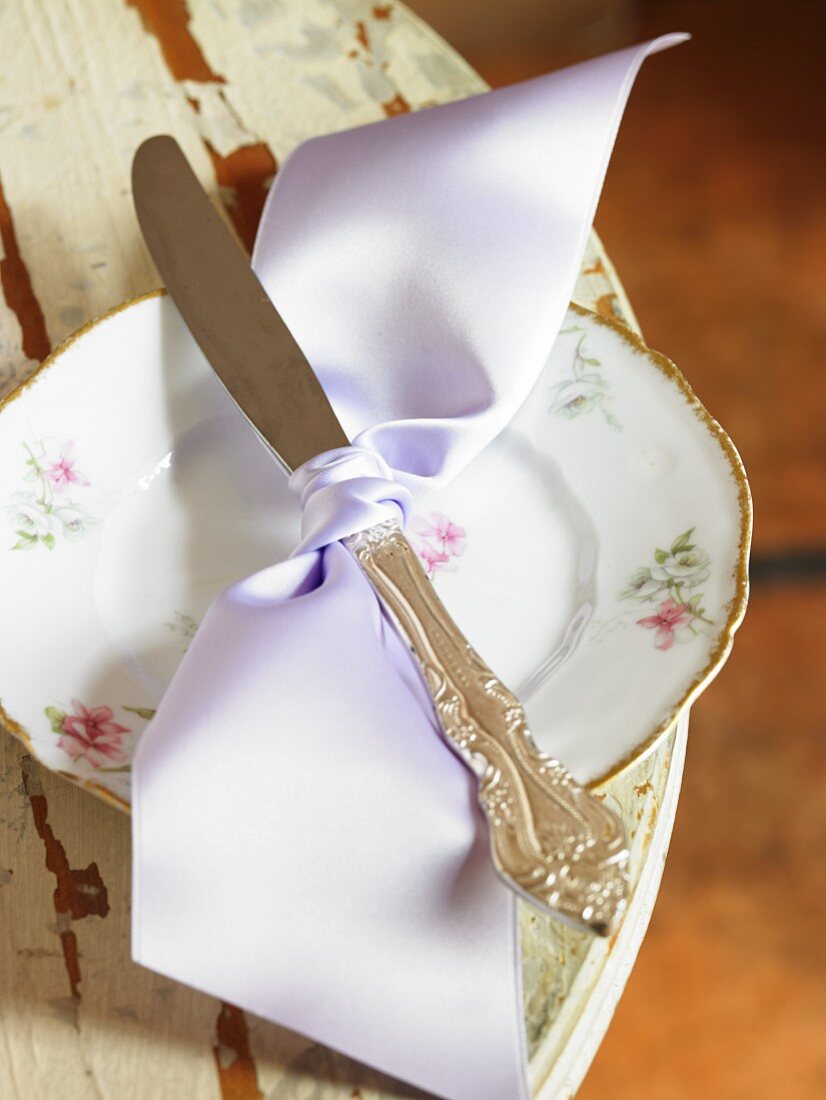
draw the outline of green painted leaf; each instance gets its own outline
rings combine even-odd
[[[583,362],[589,365],[594,366],[601,366],[601,361],[595,358],[587,358],[583,357]]]
[[[55,707],[45,707],[45,713],[50,723],[53,732],[58,733],[64,732],[62,726],[66,713]]]
[[[21,530],[15,532],[18,536],[18,542],[11,547],[12,550],[24,550],[34,548],[37,544],[38,540],[37,536]]]
[[[123,710],[136,715],[146,720],[151,720],[154,716],[156,712],[154,708],[150,708],[123,706]]]
[[[672,544],[671,549],[672,554],[675,554],[693,549],[694,548],[690,541],[694,527],[688,529],[676,538]]]
[[[658,547],[655,551],[654,557],[656,562],[661,565],[665,563],[669,556],[668,552],[665,551],[659,548]]]
[[[50,533],[44,536],[41,536],[41,541],[47,546],[49,550],[53,550],[55,545],[55,538],[53,534]]]

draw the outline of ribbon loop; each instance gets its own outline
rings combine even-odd
[[[309,460],[294,471],[288,484],[302,506],[302,526],[301,539],[292,556],[319,549],[389,519],[395,519],[404,527],[409,516],[412,500],[411,491],[394,479],[392,470],[377,452],[364,446],[353,445],[325,452]]]

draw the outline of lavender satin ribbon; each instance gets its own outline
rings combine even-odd
[[[673,35],[542,78],[447,106],[306,142],[287,160],[268,203],[254,257],[259,276],[318,373],[354,445],[319,457],[295,472],[290,483],[304,506],[302,541],[291,559],[235,584],[212,605],[139,747],[133,770],[134,846],[133,954],[141,963],[292,1028],[448,1100],[527,1100],[527,1083],[516,903],[492,871],[471,777],[440,741],[423,681],[341,538],[390,515],[404,522],[415,491],[453,476],[508,422],[538,378],[569,300],[622,109],[636,71],[646,55],[682,40]]]
[[[292,556],[313,550],[318,550],[389,519],[405,526],[411,510],[412,494],[401,482],[394,479],[392,470],[378,453],[358,444],[329,451],[306,462],[292,474],[289,483],[302,508],[302,530],[301,541]]]

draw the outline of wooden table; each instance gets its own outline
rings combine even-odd
[[[370,4],[355,0],[138,0],[21,0],[0,6],[0,393],[17,383],[63,338],[102,311],[160,283],[138,235],[128,185],[131,154],[143,138],[159,130],[174,134],[246,245],[251,245],[268,185],[290,148],[307,137],[483,91],[485,84],[449,47],[399,4]],[[321,1047],[131,964],[129,949],[130,825],[125,815],[43,770],[11,736],[1,734],[0,750],[0,1097],[45,1100],[200,1098],[322,1100],[401,1098],[413,1093]],[[644,935],[668,846],[682,771],[687,723],[683,722],[650,755],[604,785],[605,794],[622,813],[631,837],[636,888],[627,919],[612,941],[596,942],[524,909],[527,1014],[536,1095],[549,1100],[573,1095],[599,1045]],[[587,254],[575,298],[591,308],[636,323],[609,262],[594,238]]]

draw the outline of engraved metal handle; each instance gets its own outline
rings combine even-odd
[[[622,823],[608,807],[574,780],[562,764],[537,750],[527,727],[525,713],[517,698],[497,679],[459,631],[427,577],[416,554],[398,525],[392,519],[344,540],[405,635],[421,667],[448,743],[479,778],[479,803],[488,821],[493,861],[499,875],[513,888],[558,918],[607,936],[626,905],[628,852]]]

